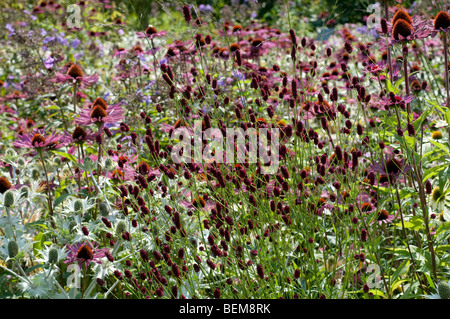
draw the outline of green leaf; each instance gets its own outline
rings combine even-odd
[[[37,269],[42,268],[43,264],[39,264],[35,265],[25,270],[26,273],[29,273]]]
[[[391,293],[395,291],[403,282],[407,282],[409,280],[405,279],[403,280],[399,280],[393,283],[391,287]]]
[[[388,91],[389,92],[394,92],[392,93],[397,94],[401,91],[396,87],[395,88],[395,83],[393,86],[389,78],[386,79],[386,83]]]
[[[445,164],[442,164],[430,168],[424,172],[424,177],[422,182],[424,183],[425,182],[432,177],[436,175],[437,175],[438,172],[444,169],[449,165]]]
[[[436,231],[436,236],[441,234],[443,232],[450,229],[450,222],[446,222],[446,223],[440,225],[438,229]]]
[[[408,147],[412,149],[416,141],[417,140],[413,137],[408,135],[404,135],[404,137]]]
[[[67,193],[65,194],[64,194],[55,199],[54,203],[54,207],[52,208],[55,208],[60,204],[68,197],[72,195],[73,194]]]
[[[408,229],[411,229],[417,231],[423,228],[423,223],[422,219],[418,216],[413,216],[409,221],[405,221],[404,223],[404,227]],[[393,224],[397,227],[402,228],[402,223],[400,222]]]
[[[450,110],[448,110],[445,114],[445,120],[446,120],[448,125],[450,126]]]
[[[400,277],[408,270],[410,266],[410,262],[409,260],[405,260],[399,267],[398,266],[392,277],[392,281],[394,281],[394,282]],[[396,286],[395,288],[392,288],[392,290],[395,290]]]
[[[385,298],[384,293],[382,291],[374,289],[370,290],[369,289],[369,293],[371,293],[375,296],[379,296]]]
[[[35,241],[33,245],[33,249],[35,253],[42,249],[43,244],[44,240],[44,234],[41,232],[40,232],[35,236],[34,241]]]
[[[435,141],[431,140],[430,141],[431,143],[437,147],[442,150],[449,156],[450,156],[450,154],[448,150],[448,147],[445,145]]]

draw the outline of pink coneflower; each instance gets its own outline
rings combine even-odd
[[[27,97],[28,96],[16,90],[10,94],[6,95],[5,98],[7,100],[13,100],[22,99]]]
[[[79,66],[75,64],[72,64],[67,71],[66,74],[61,74],[63,73],[56,72],[56,78],[52,79],[53,82],[64,83],[79,84],[81,88],[89,87],[98,81],[99,78],[97,74],[94,74],[89,76],[85,76]]]
[[[146,30],[145,32],[137,32],[138,38],[146,38],[151,39],[165,36],[168,33],[165,31],[157,31],[157,29],[155,27],[151,26],[149,26]]]
[[[71,135],[71,142],[74,143],[82,143],[86,141],[94,141],[97,134],[89,130],[87,131],[82,127],[81,126],[77,126]]]
[[[50,135],[46,135],[43,130],[36,130],[31,133],[24,133],[18,136],[18,140],[14,141],[13,144],[15,147],[24,148],[28,148],[40,150],[47,149],[56,149],[61,147],[65,145],[67,141],[66,136],[58,134],[55,132]]]
[[[434,32],[442,32],[446,33],[450,32],[450,16],[447,12],[443,11],[440,11],[436,16],[434,20],[433,19]],[[435,35],[433,32],[433,36]]]
[[[97,243],[92,244],[88,242],[84,243],[79,242],[73,245],[66,245],[66,247],[69,251],[66,260],[63,262],[69,264],[75,263],[79,263],[80,270],[84,264],[86,268],[88,267],[90,262],[94,262],[98,264],[102,264],[101,258],[105,257],[105,253],[108,252],[108,248],[99,249]]]
[[[389,40],[389,46],[397,43],[410,41],[425,38],[432,34],[432,28],[426,21],[422,19],[417,15],[411,18],[405,10],[401,9],[396,12],[391,23],[388,24],[388,32],[391,36]],[[382,48],[386,47],[385,46],[385,41],[383,38],[380,42]]]
[[[410,169],[410,165],[407,165],[406,158],[398,159],[393,156],[389,157],[382,160],[384,161],[376,162],[370,167],[369,172],[374,172],[375,174],[379,174],[379,185],[385,184],[390,181],[391,184],[398,179],[401,174],[407,173]]]
[[[372,224],[376,222],[377,223],[380,225],[381,225],[384,223],[393,223],[391,222],[395,219],[395,215],[393,215],[389,214],[389,212],[383,209],[384,210],[380,210],[377,212],[377,216],[372,223]]]
[[[79,117],[75,119],[76,123],[81,126],[85,126],[90,125],[95,123],[100,124],[111,123],[116,123],[123,119],[123,112],[120,102],[116,104],[107,106],[107,109],[104,108],[105,104],[98,102],[97,103],[93,103],[92,108],[82,108],[79,114]]]

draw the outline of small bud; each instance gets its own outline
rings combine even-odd
[[[122,220],[118,222],[116,226],[116,231],[118,234],[122,234],[123,232],[126,228],[126,223]]]
[[[84,205],[82,200],[78,199],[76,200],[75,200],[74,204],[74,208],[75,212],[78,212],[84,210]]]
[[[4,193],[4,206],[7,207],[12,207],[14,205],[15,201],[14,193],[11,191],[9,190]]]
[[[101,202],[99,208],[100,214],[104,217],[109,215],[109,212],[107,204],[105,202]]]
[[[51,247],[48,254],[48,263],[57,263],[59,258],[58,251],[55,247]]]
[[[439,283],[437,288],[439,296],[443,299],[450,299],[450,290],[449,286],[447,282],[442,281],[442,282]]]
[[[13,258],[17,256],[19,250],[18,243],[15,241],[10,241],[8,244],[8,253],[10,258]]]

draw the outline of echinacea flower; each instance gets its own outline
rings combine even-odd
[[[384,223],[393,223],[391,222],[395,219],[395,215],[389,214],[390,213],[386,210],[383,209],[378,211],[376,217],[373,221],[372,224],[376,222],[377,223],[380,225],[381,225]]]
[[[433,22],[433,24],[434,28],[432,36],[434,37],[438,32],[442,32],[446,33],[450,32],[450,15],[445,11],[440,11],[436,16]]]
[[[101,258],[105,257],[105,253],[109,250],[106,248],[99,249],[97,243],[92,244],[88,242],[84,243],[80,242],[72,245],[66,245],[66,247],[69,251],[66,260],[63,262],[67,264],[78,263],[80,270],[84,264],[86,268],[90,265],[88,264],[92,262],[99,264],[102,264]]]
[[[79,117],[75,119],[76,123],[81,126],[87,126],[96,123],[101,125],[106,123],[111,124],[119,122],[123,117],[123,111],[121,107],[121,102],[113,105],[108,105],[102,100],[96,99],[92,105],[92,107],[82,108],[79,114]]]
[[[5,96],[6,101],[7,100],[15,100],[22,99],[27,97],[28,96],[16,90],[12,93]]]
[[[73,63],[67,70],[66,74],[61,74],[63,73],[56,72],[56,78],[52,79],[53,82],[62,83],[68,83],[80,85],[81,88],[89,87],[98,81],[99,78],[97,74],[93,74],[89,76],[85,76],[79,66]]]
[[[146,32],[137,32],[138,38],[146,38],[151,39],[165,36],[168,33],[165,31],[157,31],[156,27],[150,26],[144,31]]]
[[[369,171],[379,175],[379,181],[378,179],[379,186],[390,182],[391,184],[399,178],[400,174],[404,174],[410,170],[410,165],[406,164],[406,158],[398,159],[394,156],[386,157],[382,161],[374,163],[370,168]]]
[[[24,148],[29,148],[38,150],[49,149],[57,149],[65,145],[67,141],[67,137],[63,135],[59,134],[55,132],[49,135],[48,135],[42,130],[35,130],[31,133],[24,133],[18,136],[18,140],[14,141],[13,144],[15,147]]]
[[[0,193],[2,194],[6,192],[6,191],[12,187],[11,183],[9,181],[6,177],[2,176],[1,178],[0,176]]]
[[[388,34],[391,34],[387,45],[391,45],[425,38],[432,34],[432,28],[427,21],[422,19],[417,15],[410,17],[408,13],[404,9],[399,9],[394,16],[391,22],[388,22]],[[379,41],[382,50],[386,45],[385,41],[382,37]]]
[[[87,131],[82,127],[80,126],[76,126],[71,136],[71,142],[74,143],[80,144],[86,141],[91,141],[95,140],[97,133],[93,133],[93,132],[89,130]]]

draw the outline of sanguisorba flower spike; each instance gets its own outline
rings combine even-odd
[[[433,38],[436,34],[440,33],[443,41],[444,47],[444,68],[445,76],[446,98],[446,106],[450,108],[449,84],[448,60],[448,40],[447,38],[450,31],[450,16],[446,11],[441,11],[435,16],[434,23]]]

